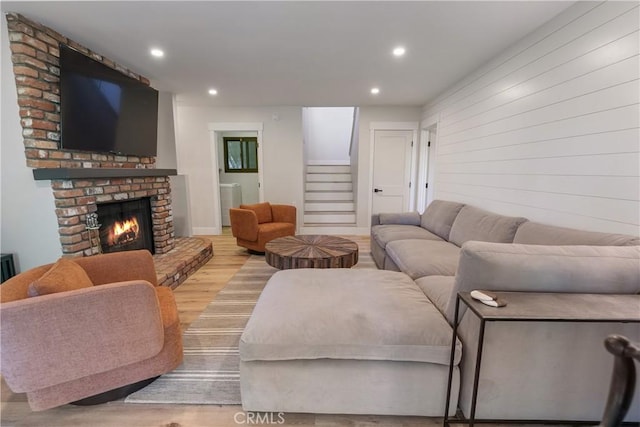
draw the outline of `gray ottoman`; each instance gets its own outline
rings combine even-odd
[[[403,273],[375,270],[327,269],[301,269],[277,272],[268,282],[241,337],[240,346],[240,377],[243,409],[250,411],[266,411],[398,415],[444,416],[452,330],[442,315],[431,303],[413,280]],[[461,356],[461,344],[457,341],[451,405],[451,416],[457,406],[459,379],[458,363]]]

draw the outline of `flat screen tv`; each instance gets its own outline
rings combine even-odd
[[[155,89],[102,64],[67,46],[60,44],[60,98],[61,120],[61,149],[78,150],[140,156],[157,156],[158,93]]]

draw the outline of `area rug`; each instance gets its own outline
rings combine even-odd
[[[254,255],[250,257],[213,300],[183,334],[184,350],[184,362],[172,372],[163,375],[150,385],[137,392],[130,395],[125,399],[125,403],[205,404],[217,404],[232,405],[241,403],[239,375],[239,339],[250,316],[261,292],[269,278],[278,270],[266,264],[263,257]],[[370,254],[360,252],[358,264],[352,268],[376,268]]]

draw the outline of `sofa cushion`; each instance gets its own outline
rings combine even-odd
[[[440,200],[434,200],[429,205],[421,217],[421,226],[445,240],[449,240],[450,231],[455,219],[464,205],[460,203]]]
[[[32,297],[61,292],[70,291],[93,286],[92,282],[83,268],[71,260],[63,258],[60,258],[45,274],[31,283],[28,289],[28,295]]]
[[[464,245],[460,254],[460,263],[455,279],[455,285],[447,306],[447,318],[452,322],[455,305],[455,299],[458,292],[468,292],[475,289],[506,291],[539,292],[593,293],[604,294],[631,294],[640,293],[640,247],[634,246],[554,246],[511,244],[500,244],[481,242],[469,242]]]
[[[512,243],[516,232],[519,226],[528,220],[526,218],[505,216],[496,214],[467,205],[461,209],[452,226],[449,241],[459,246],[466,242],[471,240],[501,243]]]
[[[257,218],[259,224],[265,223],[273,221],[271,208],[270,203],[266,202],[262,203],[247,205],[240,205],[240,209],[245,209],[252,210],[256,214]]]
[[[389,224],[406,225],[410,225],[419,226],[421,221],[420,214],[414,211],[415,212],[389,213],[379,213],[379,224],[385,225]]]
[[[455,276],[426,276],[415,280],[416,283],[429,299],[443,315],[445,315],[451,294],[453,291],[455,283]]]
[[[288,236],[293,236],[295,233],[295,225],[290,223],[278,222],[273,222],[269,223],[264,223],[259,225],[259,230],[257,242],[255,242],[255,246],[246,246],[258,251],[264,251],[267,243],[277,238]]]
[[[408,239],[388,243],[386,249],[387,255],[390,257],[400,270],[410,276],[414,280],[420,277],[434,275],[454,276],[457,268],[460,248],[448,242],[418,239]]]
[[[515,235],[513,243],[530,244],[561,245],[581,245],[604,246],[625,246],[640,245],[640,238],[636,236],[631,236],[619,234],[595,232],[547,225],[534,222],[526,222],[519,227]]]
[[[389,242],[407,239],[420,239],[441,241],[442,239],[438,236],[418,226],[406,225],[390,225],[377,225],[372,227],[371,233],[371,237],[377,242],[380,247],[384,249]]]
[[[299,269],[276,272],[269,280],[260,297],[240,340],[240,356],[242,361],[261,360],[265,361],[307,359],[345,359],[425,362],[448,365],[452,331],[444,318],[412,280],[403,273],[363,269]],[[456,348],[455,364],[460,358],[461,346],[458,341]]]

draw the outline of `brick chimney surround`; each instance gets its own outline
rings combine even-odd
[[[88,256],[98,253],[98,248],[91,244],[89,233],[85,226],[86,214],[97,211],[97,204],[149,197],[151,205],[154,241],[157,257],[168,258],[164,256],[177,246],[172,217],[170,175],[175,175],[176,171],[172,169],[155,169],[155,158],[60,149],[60,129],[59,44],[70,46],[99,62],[149,86],[148,79],[83,46],[53,30],[18,14],[8,13],[6,17],[9,31],[9,39],[18,98],[19,112],[27,167],[33,168],[34,179],[50,180],[53,193],[63,256]],[[193,271],[212,257],[211,243],[206,241],[202,253],[198,252],[194,262],[189,259],[180,261]],[[180,272],[172,267],[166,276],[173,274],[181,277],[172,281],[164,280],[166,284],[173,287],[186,278],[187,271]],[[186,245],[193,249],[201,247],[192,241]],[[190,251],[180,250],[181,255]]]

